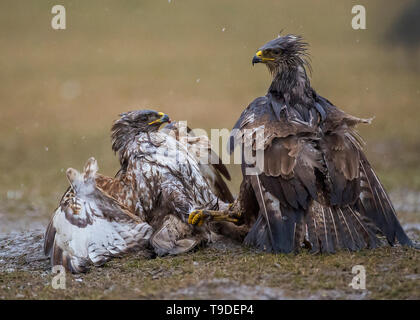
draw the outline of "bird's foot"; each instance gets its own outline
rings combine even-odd
[[[193,211],[189,214],[188,223],[194,225],[200,226],[204,224],[204,222],[211,221],[226,221],[235,223],[238,222],[238,219],[234,218],[230,215],[226,213],[221,211],[208,210],[202,209],[204,210],[195,210]]]

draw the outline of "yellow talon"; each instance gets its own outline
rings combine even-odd
[[[191,224],[201,226],[204,222],[204,214],[202,210],[196,210],[191,212],[188,219],[188,223]]]
[[[193,212],[190,212],[188,219],[188,223],[191,224],[192,224],[192,218],[195,211],[191,211]]]
[[[193,210],[189,215],[188,219],[188,223],[194,225],[201,226],[207,221],[226,221],[236,223],[238,222],[238,219],[230,216],[227,214],[223,212],[208,210]]]
[[[203,220],[204,215],[202,211],[200,210],[198,210],[198,213],[194,216],[192,220],[192,224],[197,224],[199,226],[203,224],[203,222],[204,218]]]

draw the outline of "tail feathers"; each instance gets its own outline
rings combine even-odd
[[[367,248],[375,248],[382,245],[383,243],[378,235],[379,230],[366,218],[362,217],[358,211],[348,205],[343,207],[334,206],[332,207],[323,206],[318,203],[314,202],[306,217],[308,234],[308,239],[312,246],[312,252],[333,253],[339,250],[346,249],[350,251],[355,251]]]
[[[311,253],[334,253],[340,250],[356,251],[367,248],[375,248],[383,245],[384,243],[381,238],[379,229],[367,218],[362,216],[356,209],[348,205],[343,207],[334,206],[330,207],[322,205],[314,201],[311,206],[306,212],[289,208],[290,212],[282,207],[282,218],[278,219],[278,213],[268,212],[269,222],[268,225],[264,215],[260,214],[256,222],[251,229],[245,239],[245,244],[254,246],[262,250],[270,252],[283,253],[297,252],[302,248],[303,244],[309,244]]]
[[[260,214],[247,235],[244,240],[244,245],[252,246],[264,251],[271,252],[273,251],[272,240],[270,236],[270,232],[269,232],[267,223],[264,217]]]
[[[359,200],[357,203],[357,209],[363,216],[369,218],[381,231],[386,237],[389,244],[394,245],[397,239],[401,245],[413,246],[412,242],[407,236],[397,218],[395,210],[384,188],[373,169],[370,165],[365,156],[361,154],[360,166],[361,178],[361,191]]]
[[[61,265],[68,271],[72,273],[83,273],[89,271],[89,260],[80,258],[71,255],[66,251],[64,251],[61,247],[57,245],[55,240],[53,245],[50,257],[52,266]]]
[[[303,229],[302,222],[303,224],[304,209],[295,209],[288,207],[284,207],[280,206],[281,211],[279,215],[275,215],[273,220],[269,222],[273,234],[273,238],[274,244],[273,246],[274,252],[280,252],[289,253],[300,249],[295,247],[295,242],[299,235],[299,230]],[[298,230],[298,233],[295,231]]]
[[[312,252],[318,252],[334,253],[336,245],[334,243],[334,237],[333,239],[334,232],[332,229],[332,220],[329,214],[328,209],[322,206],[317,202],[313,202],[312,206],[308,212],[306,221],[310,223],[310,228],[308,228],[308,233],[309,241],[315,244],[315,248],[312,248]]]
[[[278,253],[288,253],[299,250],[304,238],[304,230],[305,230],[303,221],[304,213],[304,209],[297,210],[289,207],[279,207],[279,211],[275,212],[268,209],[267,215],[261,213],[243,242],[247,245],[254,246],[261,250]],[[267,217],[269,220],[267,224]]]

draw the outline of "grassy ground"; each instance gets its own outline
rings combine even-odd
[[[359,128],[367,143],[367,152],[388,190],[420,190],[420,140],[419,119],[420,75],[418,71],[418,53],[409,54],[384,40],[385,32],[410,0],[387,3],[377,0],[366,1],[367,30],[355,31],[351,28],[351,7],[357,2],[328,0],[316,1],[171,0],[147,1],[121,0],[63,1],[67,11],[67,30],[55,31],[50,28],[52,1],[4,0],[0,5],[0,233],[44,226],[67,185],[64,172],[67,167],[80,168],[90,156],[95,156],[103,173],[111,176],[117,169],[117,160],[110,150],[109,127],[119,113],[130,109],[153,108],[168,113],[173,119],[186,120],[194,128],[231,128],[243,108],[256,97],[264,94],[271,80],[263,66],[251,67],[250,61],[257,48],[280,31],[302,34],[310,43],[313,69],[312,84],[322,94],[349,113],[364,117],[377,116],[372,125]],[[59,293],[49,287],[51,275],[42,271],[0,273],[0,297],[13,298],[20,294],[27,298],[104,297],[110,298],[167,297],[178,289],[198,295],[204,288],[229,287],[231,283],[211,284],[214,279],[227,279],[236,283],[235,287],[260,285],[261,295],[283,296],[266,288],[281,288],[288,297],[307,297],[335,285],[337,297],[352,297],[353,292],[346,286],[351,278],[351,266],[360,262],[366,264],[370,277],[367,298],[419,298],[418,283],[409,276],[417,273],[418,255],[411,250],[397,249],[325,257],[264,255],[241,249],[228,253],[209,248],[190,255],[146,261],[127,258],[86,275],[81,283],[69,276],[68,290]],[[239,168],[230,165],[233,174],[232,191],[237,192],[240,180]],[[155,269],[172,270],[165,277],[162,271],[153,280]],[[409,223],[420,223],[419,214],[412,214]],[[396,272],[378,271],[381,265]],[[257,266],[248,270],[245,260]],[[124,290],[127,283],[132,283],[129,290]]]
[[[401,299],[420,299],[418,285],[420,277],[419,271],[419,252],[413,249],[398,248],[384,248],[353,253],[344,252],[333,255],[311,255],[307,253],[296,255],[278,255],[258,253],[246,248],[231,246],[225,249],[212,247],[201,249],[194,253],[184,254],[174,257],[167,257],[148,260],[143,258],[129,257],[112,261],[102,268],[95,268],[90,273],[81,276],[66,275],[66,290],[54,289],[51,284],[53,274],[43,271],[14,271],[0,274],[0,299],[7,299],[171,299]],[[348,286],[353,277],[352,270],[353,265],[363,265],[366,269],[366,290],[356,290]]]

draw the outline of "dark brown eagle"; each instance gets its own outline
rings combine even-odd
[[[403,245],[412,245],[397,219],[395,211],[388,195],[362,150],[364,144],[354,127],[361,123],[370,123],[370,119],[361,119],[345,113],[315,91],[311,86],[308,74],[309,67],[307,45],[300,36],[286,35],[277,38],[263,45],[252,59],[252,63],[265,63],[273,79],[266,95],[255,99],[242,113],[235,125],[231,137],[230,152],[239,144],[242,148],[242,168],[243,178],[238,199],[231,208],[231,216],[252,226],[245,239],[245,243],[266,251],[286,253],[299,250],[303,246],[311,248],[312,252],[325,252],[332,253],[340,249],[358,250],[364,248],[374,248],[382,244],[384,237],[391,246],[397,242]],[[210,218],[216,213],[204,210],[191,212],[189,221],[194,224]],[[248,153],[263,155],[263,161],[249,161],[243,156]],[[257,142],[257,132],[260,128],[264,130],[261,139]],[[256,174],[247,174],[247,169],[255,169]]]
[[[97,173],[97,164],[95,159],[90,159],[82,174],[73,169],[67,170],[67,176],[71,185],[63,197],[50,222],[46,232],[44,250],[50,257],[52,265],[61,264],[73,272],[85,272],[90,264],[100,265],[112,258],[133,250],[148,252],[149,246],[156,255],[176,254],[190,250],[202,242],[212,242],[221,226],[213,224],[194,226],[188,223],[189,212],[197,208],[206,208],[216,210],[225,210],[233,198],[222,177],[230,179],[229,173],[223,164],[213,164],[211,159],[206,163],[200,163],[198,156],[204,154],[211,158],[217,157],[211,148],[207,137],[195,137],[189,128],[176,123],[170,123],[169,117],[165,114],[151,110],[140,110],[121,114],[120,118],[114,122],[112,129],[112,150],[118,154],[121,167],[114,179]],[[166,124],[165,128],[160,128],[162,124]]]

